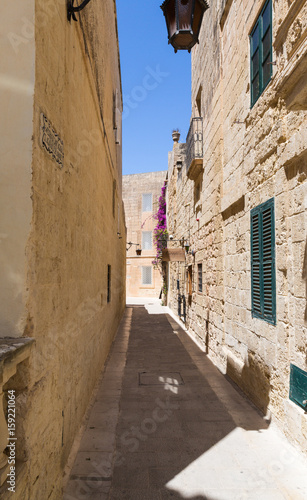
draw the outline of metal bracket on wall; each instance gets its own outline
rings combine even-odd
[[[67,0],[67,18],[70,23],[71,19],[71,18],[75,21],[77,21],[77,19],[75,15],[75,12],[78,12],[82,10],[91,0],[84,0],[80,5],[76,6],[74,6],[74,0]]]

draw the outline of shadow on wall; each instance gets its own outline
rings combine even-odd
[[[305,322],[307,322],[307,239],[306,237],[305,250],[303,265],[303,268],[302,277],[305,281],[306,289],[306,302],[304,318]],[[306,354],[306,366],[307,364],[307,352]]]
[[[240,365],[237,359],[229,355],[227,359],[227,374],[244,392],[263,413],[266,414],[270,400],[270,373],[269,369],[259,358],[255,353],[249,352],[247,361],[244,364]]]

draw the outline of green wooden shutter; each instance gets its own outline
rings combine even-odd
[[[274,200],[272,199],[263,206],[262,217],[262,255],[263,277],[263,315],[265,319],[275,324],[275,311],[276,307],[275,303],[276,299],[275,268],[275,238],[274,215]]]
[[[275,267],[275,236],[274,213],[274,199],[271,199],[251,211],[251,282],[252,304],[252,315],[260,318],[274,324],[276,323],[276,290]]]
[[[301,407],[307,412],[307,372],[303,370],[292,364],[290,366],[290,388],[289,397],[291,401],[292,401]]]
[[[260,246],[261,242],[260,223],[260,214],[258,210],[255,210],[251,215],[251,263],[252,285],[252,310],[253,314],[261,317],[262,313],[261,306],[261,265]]]

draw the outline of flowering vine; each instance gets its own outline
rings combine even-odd
[[[156,256],[154,261],[152,262],[155,267],[158,268],[163,278],[162,257],[162,249],[167,246],[167,238],[168,234],[167,230],[166,213],[166,201],[165,197],[166,189],[166,183],[165,181],[161,191],[161,195],[158,202],[158,209],[154,217],[157,221],[156,227],[154,229],[154,234],[153,238],[156,249]],[[163,289],[166,287],[164,282]]]

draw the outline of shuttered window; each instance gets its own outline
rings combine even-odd
[[[290,390],[289,397],[291,401],[300,406],[307,412],[307,372],[292,364],[290,364]]]
[[[251,106],[253,106],[271,79],[272,73],[272,1],[268,0],[265,4],[250,35],[250,51],[251,83]]]
[[[252,303],[252,313],[253,317],[257,317],[276,325],[276,290],[275,267],[275,235],[274,212],[274,197],[251,211],[251,281]]]
[[[152,250],[152,232],[150,231],[143,231],[142,234],[142,249],[145,250]]]
[[[152,266],[142,266],[142,285],[152,285]]]
[[[198,291],[201,292],[202,292],[202,264],[198,264]]]
[[[146,194],[143,194],[142,197],[142,212],[151,212],[152,210],[152,194],[150,193]]]
[[[188,269],[187,280],[187,292],[188,296],[192,296],[192,290],[193,292],[192,285],[193,281],[192,280],[192,265],[189,265]]]

